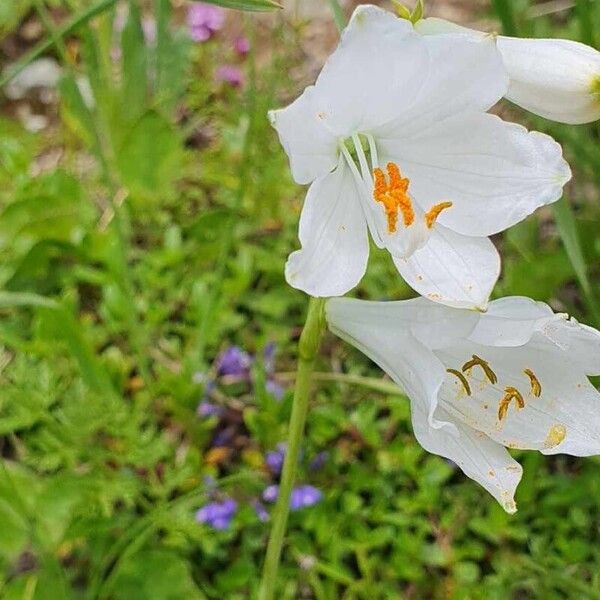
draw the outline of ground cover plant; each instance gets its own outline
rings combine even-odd
[[[0,118],[0,379],[0,597],[11,599],[256,598],[284,458],[306,296],[285,283],[285,257],[298,248],[297,227],[305,192],[294,181],[267,112],[294,100],[314,79],[337,39],[355,4],[289,2],[283,10],[265,0],[217,2],[25,0],[0,6],[2,112]],[[318,356],[278,580],[277,598],[353,599],[426,598],[600,598],[600,474],[598,459],[512,450],[525,472],[515,498],[520,510],[512,516],[448,460],[427,453],[413,438],[409,399],[362,354],[327,333]],[[574,174],[561,200],[492,238],[503,257],[502,274],[492,296],[528,295],[593,326],[600,327],[600,197],[600,125],[562,125],[527,113],[506,100],[493,110],[507,120],[550,134],[559,142]],[[426,13],[478,29],[514,36],[567,38],[599,48],[600,5],[593,0],[578,0],[572,4],[520,2],[438,2],[426,3]],[[371,243],[369,268],[352,295],[371,300],[405,300],[416,294],[398,275],[390,254]]]

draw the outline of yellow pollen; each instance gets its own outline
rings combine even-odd
[[[457,377],[462,384],[468,396],[471,396],[471,391],[469,383],[465,376],[459,371],[455,369],[447,368],[446,371],[451,374]]]
[[[473,354],[472,359],[466,362],[462,367],[462,371],[465,372],[470,370],[475,366],[480,366],[484,372],[491,384],[496,384],[498,380],[496,374],[490,367],[488,362],[478,356]]]
[[[561,424],[556,424],[551,426],[548,432],[547,436],[545,440],[545,448],[552,448],[558,445],[565,439],[567,430],[565,426]]]
[[[541,384],[536,376],[531,369],[524,369],[524,373],[529,377],[530,381],[532,394],[537,397],[541,396],[542,391]]]
[[[453,203],[449,201],[446,201],[433,205],[425,215],[425,219],[427,227],[431,229],[438,217],[440,213],[444,210],[453,206]]]
[[[410,181],[406,178],[402,177],[398,166],[391,162],[387,164],[388,183],[382,169],[378,168],[374,169],[373,173],[374,179],[374,187],[373,196],[376,201],[382,203],[386,214],[388,225],[388,233],[393,233],[397,231],[398,211],[402,213],[404,225],[408,227],[414,222],[415,215],[412,203],[407,193]]]
[[[522,394],[514,387],[509,386],[505,388],[505,393],[504,397],[500,400],[498,411],[498,420],[500,421],[504,419],[507,413],[509,407],[512,400],[516,400],[518,409],[521,409],[525,407],[525,403]]]

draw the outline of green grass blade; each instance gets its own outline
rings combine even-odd
[[[493,0],[494,9],[502,24],[503,34],[510,36],[516,36],[518,32],[513,9],[513,0]]]
[[[116,4],[117,0],[100,0],[99,2],[77,15],[64,25],[56,30],[56,36],[62,39],[99,14],[110,8]],[[2,87],[24,69],[28,65],[47,51],[55,43],[51,36],[38,43],[32,50],[27,53],[18,61],[13,66],[7,73],[0,78],[0,87]]]
[[[333,14],[334,20],[339,32],[343,30],[346,24],[346,18],[342,8],[338,0],[328,0],[331,10]]]
[[[598,321],[600,315],[589,278],[586,264],[577,227],[577,223],[570,205],[567,199],[564,198],[557,202],[553,206],[554,215],[559,234],[563,243],[566,252],[582,290],[589,305],[590,310],[595,320]]]
[[[80,368],[82,377],[88,386],[95,392],[114,395],[115,391],[104,368],[97,358],[81,331],[81,326],[71,314],[60,304],[53,300],[36,294],[0,291],[0,309],[29,307],[37,308],[45,319],[50,330],[57,338],[65,342],[71,353],[78,363]]]
[[[216,5],[227,8],[245,11],[269,11],[283,8],[282,5],[274,0],[204,0],[205,3]]]

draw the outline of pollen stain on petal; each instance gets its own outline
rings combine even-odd
[[[551,426],[549,430],[546,438],[544,444],[544,448],[549,449],[555,447],[564,441],[566,434],[567,430],[565,426],[561,424],[556,424]]]
[[[453,203],[449,201],[446,201],[433,205],[425,215],[425,221],[428,228],[431,229],[436,221],[440,213],[444,210],[449,208],[453,206]]]
[[[374,179],[374,187],[373,196],[376,201],[382,203],[386,214],[388,229],[389,234],[397,232],[398,212],[402,212],[403,222],[406,227],[411,226],[415,219],[415,214],[411,199],[408,195],[409,179],[402,177],[398,166],[390,161],[387,165],[388,182],[382,169],[378,168],[374,169],[373,173]]]

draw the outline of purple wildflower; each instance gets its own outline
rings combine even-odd
[[[222,28],[225,20],[225,13],[223,9],[216,6],[199,3],[193,3],[189,8],[187,16],[187,21],[191,37],[196,42],[204,42],[211,38],[213,34]]]
[[[290,500],[290,510],[297,510],[315,505],[321,500],[322,494],[320,490],[310,485],[303,485],[293,488]]]
[[[252,363],[252,357],[238,346],[231,346],[219,354],[216,360],[216,367],[218,376],[225,376],[229,375],[234,376],[245,377],[249,377],[249,369]]]
[[[265,457],[265,461],[268,467],[274,475],[278,475],[281,471],[285,457],[286,445],[285,443],[281,443],[277,445],[276,450],[272,451],[266,453]]]
[[[269,519],[269,515],[264,505],[258,500],[253,500],[252,505],[258,518],[262,522],[267,522]]]
[[[234,44],[234,49],[237,54],[242,57],[246,56],[250,49],[250,44],[248,39],[244,36],[240,36],[235,39]]]
[[[278,495],[279,485],[273,484],[264,489],[262,497],[265,502],[272,503],[276,501]]]
[[[293,489],[290,498],[290,510],[295,511],[304,508],[310,507],[318,503],[322,497],[322,492],[313,486],[309,485],[301,485]],[[279,490],[279,485],[269,485],[263,492],[262,497],[264,501],[271,503],[275,502],[277,498]]]
[[[206,524],[214,529],[219,530],[227,529],[231,521],[237,510],[237,503],[231,498],[227,498],[221,502],[212,502],[205,505],[197,511],[195,517],[197,522]]]
[[[329,457],[329,453],[326,451],[322,451],[317,454],[309,463],[309,470],[316,471],[322,468],[327,461]]]
[[[216,79],[237,88],[242,86],[244,81],[244,77],[242,72],[240,68],[234,65],[221,65],[217,70],[215,75]]]
[[[223,412],[223,408],[217,405],[206,400],[203,400],[198,406],[196,412],[198,416],[206,418],[212,416],[220,416]]]
[[[276,381],[272,379],[268,379],[265,384],[265,387],[268,393],[272,395],[276,400],[281,400],[285,393],[285,388],[280,384]]]
[[[269,342],[265,347],[263,353],[264,367],[267,380],[265,385],[266,389],[275,399],[280,400],[282,399],[285,393],[285,388],[274,379],[275,367],[275,362],[276,344],[273,342]]]

